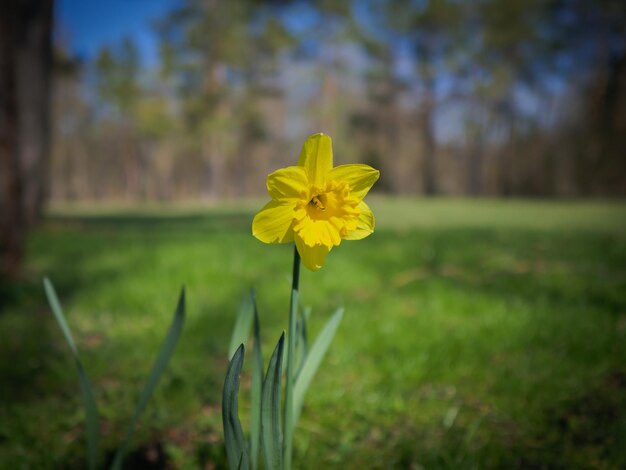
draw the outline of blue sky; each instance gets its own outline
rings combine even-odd
[[[157,62],[158,54],[158,45],[154,34],[151,28],[151,21],[162,16],[177,4],[178,0],[56,0],[56,33],[57,39],[66,44],[72,52],[82,57],[93,57],[103,45],[116,44],[125,36],[130,36],[136,43],[141,53],[145,65],[150,66]]]

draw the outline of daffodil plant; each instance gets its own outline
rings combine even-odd
[[[332,141],[328,135],[317,133],[305,140],[297,165],[277,170],[267,177],[267,189],[271,199],[253,219],[252,234],[264,243],[295,243],[287,340],[285,390],[281,419],[281,392],[285,334],[281,335],[272,355],[264,379],[262,370],[263,364],[260,342],[260,327],[254,297],[240,310],[231,343],[231,358],[223,390],[223,419],[227,456],[232,469],[257,469],[259,448],[263,449],[265,469],[289,470],[291,466],[294,429],[302,407],[304,395],[334,336],[343,315],[343,309],[338,309],[320,333],[310,348],[306,328],[309,312],[298,308],[300,262],[311,271],[318,271],[324,264],[328,253],[343,240],[359,240],[373,233],[375,225],[373,213],[363,199],[379,177],[379,171],[367,165],[350,164],[333,167]],[[254,337],[249,446],[244,437],[238,414],[238,400],[239,378],[243,364],[244,344],[249,330],[254,322]]]

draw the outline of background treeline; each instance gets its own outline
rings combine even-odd
[[[334,137],[338,162],[365,161],[383,170],[379,190],[396,193],[550,196],[624,195],[626,191],[626,10],[621,0],[588,0],[360,1],[356,2],[186,0],[152,26],[160,44],[160,63],[144,67],[137,46],[128,38],[102,49],[96,58],[79,62],[58,53],[54,99],[54,143],[51,170],[53,199],[66,201],[90,199],[163,200],[260,194],[264,189],[264,173],[294,162],[301,141],[312,132],[325,131]]]

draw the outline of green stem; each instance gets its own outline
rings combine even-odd
[[[284,455],[283,462],[285,470],[291,470],[292,451],[294,426],[293,393],[295,369],[295,353],[296,327],[298,300],[300,265],[300,256],[295,246],[294,248],[294,255],[292,285],[290,308],[288,338],[288,348],[286,378],[284,424],[284,438],[283,447]]]
[[[298,292],[299,290],[300,264],[300,256],[298,252],[296,247],[294,245],[294,258],[293,267],[292,286],[292,290]]]

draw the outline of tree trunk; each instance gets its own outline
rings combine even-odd
[[[626,141],[624,137],[626,133],[626,51],[613,54],[609,59],[603,110],[601,118],[601,128],[600,133],[602,137],[602,178],[601,183],[605,194],[623,195],[626,193],[626,185],[623,180],[626,168],[625,160],[626,150]],[[623,27],[623,39],[626,40],[626,23]]]
[[[24,231],[22,213],[22,192],[19,163],[19,151],[18,128],[19,117],[18,112],[16,76],[14,72],[16,68],[17,0],[5,0],[3,11],[0,15],[0,215],[0,277],[11,277],[16,276],[23,252]]]
[[[17,74],[17,97],[19,112],[18,130],[20,149],[20,161],[23,184],[23,214],[27,226],[32,226],[41,218],[44,202],[48,194],[50,134],[50,104],[52,44],[53,0],[18,0],[17,62],[15,70]]]
[[[422,141],[423,163],[423,190],[426,195],[431,196],[436,195],[438,191],[436,176],[435,158],[436,144],[434,133],[433,116],[435,107],[434,88],[434,83],[430,79],[426,81],[426,89],[424,99],[420,109],[418,119]]]
[[[483,129],[477,129],[473,139],[469,146],[468,171],[467,193],[471,196],[477,197],[483,193],[483,155],[484,151],[483,140]]]

